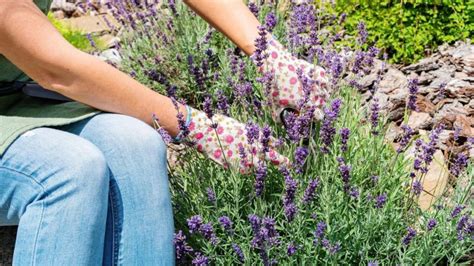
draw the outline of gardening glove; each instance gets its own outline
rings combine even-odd
[[[209,158],[226,168],[231,167],[235,169],[239,169],[241,173],[248,173],[263,160],[270,162],[275,165],[289,166],[289,160],[275,151],[275,139],[271,137],[269,128],[262,130],[257,126],[250,127],[243,124],[232,118],[219,114],[214,114],[210,119],[204,112],[191,108],[187,106],[188,112],[190,119],[188,128],[189,132],[184,140]]]
[[[300,112],[311,107],[315,109],[313,118],[319,120],[323,118],[322,106],[329,97],[328,84],[328,80],[326,76],[326,72],[322,67],[311,64],[304,60],[300,60],[294,56],[277,41],[273,38],[268,40],[266,52],[266,57],[263,61],[263,65],[259,69],[260,73],[272,73],[272,86],[269,92],[269,100],[272,110],[272,117],[277,121],[282,122],[282,112],[286,109],[291,109],[297,112]],[[309,86],[307,102],[301,108],[299,103],[305,99],[305,95],[301,77],[309,78],[312,82]],[[250,57],[255,58],[255,54]],[[298,74],[300,69],[300,77]]]

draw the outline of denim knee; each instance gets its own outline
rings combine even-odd
[[[10,215],[21,216],[25,211],[29,204],[35,201],[47,198],[49,202],[82,208],[76,202],[83,204],[107,205],[107,199],[109,184],[109,174],[107,164],[104,156],[98,148],[88,141],[72,134],[49,128],[38,128],[21,136],[11,145],[2,158],[0,165],[3,170],[8,172],[2,178],[3,193],[8,194],[8,186],[15,190],[15,198],[23,201],[15,203],[16,210],[9,209]],[[74,205],[69,205],[68,201],[74,201]]]
[[[166,145],[161,136],[155,129],[142,121],[129,116],[117,114],[101,114],[92,118],[82,130],[86,138],[90,140],[101,148],[109,146],[116,151],[123,153],[123,156],[144,155],[153,156],[149,159],[159,160],[166,164],[166,154],[167,150]],[[144,158],[134,158],[140,160]]]

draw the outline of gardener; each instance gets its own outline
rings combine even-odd
[[[14,257],[14,265],[97,265],[102,264],[147,265],[168,265],[174,262],[173,235],[173,222],[166,164],[166,148],[161,136],[151,127],[156,122],[171,135],[176,142],[186,141],[213,160],[225,166],[247,171],[256,164],[252,161],[243,163],[239,159],[239,147],[249,147],[245,125],[227,117],[215,114],[211,121],[205,113],[175,102],[149,89],[125,74],[92,56],[75,49],[63,39],[45,17],[51,0],[0,0],[0,84],[0,225],[19,225]],[[275,86],[270,96],[275,119],[279,116],[279,111],[286,107],[296,108],[298,100],[303,98],[296,69],[301,69],[304,74],[324,78],[324,71],[292,56],[275,40],[268,36],[268,56],[261,67],[261,71],[272,71]],[[246,53],[256,58],[254,41],[258,36],[258,21],[240,0],[219,1],[205,0],[190,1],[186,3],[205,19],[221,31]],[[320,88],[325,85],[324,79],[320,79],[308,96],[316,108],[323,104],[326,94]],[[275,164],[287,164],[288,160],[270,148],[263,156]],[[27,85],[31,78],[40,85]],[[63,101],[66,97],[74,101]]]

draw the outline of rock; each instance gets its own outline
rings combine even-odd
[[[433,80],[429,86],[431,87],[438,88],[444,83],[448,83],[452,78],[453,74],[455,71],[452,67],[446,67],[448,66],[441,68],[431,72],[429,73],[435,76],[434,80]]]
[[[378,91],[382,93],[389,93],[394,90],[398,88],[405,88],[407,84],[407,79],[404,74],[400,71],[394,68],[389,68],[387,72],[382,79],[379,85]]]
[[[53,12],[53,14],[54,18],[58,19],[61,20],[59,19],[63,19],[65,18],[65,14],[64,11],[60,10],[57,10]]]
[[[467,112],[461,103],[458,103],[460,102],[456,100],[451,103],[443,105],[443,106],[439,111],[438,109],[438,113],[442,115],[447,114],[462,114],[467,115]]]
[[[73,28],[83,31],[83,32],[89,34],[100,34],[111,31],[110,29],[105,21],[104,17],[117,28],[118,26],[117,22],[109,15],[101,15],[97,16],[84,16],[75,18],[65,19],[61,21]]]
[[[471,128],[471,123],[467,116],[465,115],[459,114],[461,115],[456,115],[456,118],[453,124],[453,128],[458,128],[462,130],[459,133],[460,136],[463,136],[467,138],[470,137],[474,137],[474,129],[472,126]]]
[[[375,73],[373,73],[365,76],[358,82],[360,86],[364,88],[368,88],[373,85],[377,78],[377,74]]]
[[[434,104],[430,102],[427,98],[420,95],[418,95],[417,98],[416,103],[418,110],[418,111],[423,112],[430,113],[432,116],[436,110],[436,108]]]
[[[462,59],[467,58],[473,54],[474,54],[474,46],[466,43],[459,43],[461,44],[457,47],[448,51],[448,54],[452,56],[453,58],[458,59]]]
[[[432,122],[431,119],[432,121],[430,114],[422,112],[412,112],[409,117],[407,124],[413,129],[416,130],[422,128],[424,129],[430,126]]]
[[[401,70],[406,73],[406,72],[411,71],[420,72],[425,71],[429,71],[434,70],[439,68],[441,66],[435,61],[437,61],[435,58],[431,57],[427,58],[425,58],[421,60],[417,63],[403,68]]]
[[[116,65],[120,65],[122,59],[118,50],[116,49],[110,49],[106,50],[100,54],[100,58],[104,58],[105,60],[103,61],[107,61],[112,63]]]
[[[428,166],[428,171],[421,181],[424,191],[422,191],[418,199],[418,204],[422,210],[428,210],[438,198],[442,195],[445,190],[448,180],[449,174],[448,170],[448,166],[441,151],[437,150],[434,155],[432,163]]]
[[[430,73],[424,72],[422,72],[419,77],[418,80],[418,84],[421,85],[427,85],[431,83],[431,81],[436,77]]]
[[[120,38],[114,36],[109,34],[105,34],[107,35],[104,35],[99,38],[101,43],[107,48],[112,48],[116,47],[119,42],[120,42]]]
[[[395,122],[391,122],[388,126],[385,136],[385,140],[391,143],[395,142],[403,132],[403,130],[399,127],[397,126]]]
[[[474,67],[474,52],[468,55],[463,58],[463,62],[466,66],[470,67]]]

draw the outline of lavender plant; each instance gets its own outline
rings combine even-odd
[[[455,159],[459,166],[450,171],[454,176],[467,178],[468,186],[456,186],[450,198],[441,198],[433,209],[422,211],[416,203],[422,190],[421,179],[431,163],[441,129],[434,132],[429,141],[413,140],[415,133],[405,125],[402,146],[396,151],[384,141],[385,130],[377,99],[368,106],[362,106],[356,80],[369,73],[378,55],[377,48],[354,51],[335,46],[334,39],[343,38],[354,41],[355,47],[367,46],[367,32],[363,23],[358,24],[359,36],[324,35],[320,28],[326,25],[343,24],[344,18],[337,18],[307,2],[293,4],[286,12],[274,3],[248,5],[262,22],[261,31],[267,30],[299,56],[328,69],[334,96],[324,109],[324,119],[318,123],[309,119],[313,110],[289,115],[287,129],[273,121],[265,103],[271,76],[258,73],[255,65],[236,47],[181,3],[170,1],[162,5],[148,1],[116,1],[110,1],[109,9],[128,31],[123,37],[121,51],[124,58],[122,68],[153,89],[205,109],[207,114],[223,113],[247,123],[248,139],[268,147],[270,127],[276,136],[286,139],[280,151],[294,160],[293,167],[279,169],[262,161],[253,173],[244,174],[223,169],[190,150],[181,158],[182,164],[169,169],[177,232],[175,238],[177,264],[187,265],[280,264],[310,265],[321,264],[366,264],[370,265],[415,264],[427,265],[466,262],[473,247],[473,232],[472,203],[468,194],[472,186],[473,167],[464,154]],[[415,145],[419,155],[414,162],[403,158],[408,145]],[[415,110],[416,82],[411,82],[409,108]],[[252,160],[252,154],[242,149],[238,155],[244,160]]]

